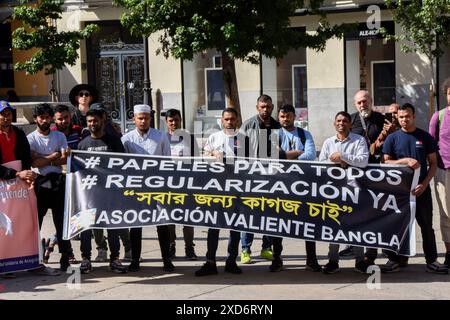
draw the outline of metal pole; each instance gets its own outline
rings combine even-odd
[[[151,95],[151,83],[149,73],[149,61],[148,40],[148,36],[144,35],[143,37],[144,51],[144,69],[143,92],[143,103],[149,105],[153,110],[153,105]],[[148,13],[147,10],[147,5],[145,5],[144,10],[144,15],[146,18]],[[152,110],[153,118],[151,126],[154,127],[154,123],[155,123],[154,119],[155,115],[154,111]]]

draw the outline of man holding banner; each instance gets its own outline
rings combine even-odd
[[[125,150],[120,138],[115,135],[107,133],[105,129],[106,123],[106,110],[103,104],[92,105],[90,110],[86,113],[86,117],[88,128],[91,134],[79,143],[78,149],[81,150],[123,153]],[[120,246],[118,229],[109,229],[107,233],[109,248],[110,246],[110,269],[115,273],[127,273],[127,268],[122,263],[119,258]],[[92,270],[91,259],[91,252],[92,230],[86,230],[81,233],[81,245],[82,261],[80,267],[81,273],[88,273]]]
[[[248,138],[241,133],[237,131],[237,126],[239,117],[235,109],[227,108],[222,111],[222,122],[223,130],[210,135],[204,148],[206,156],[213,156],[222,161],[224,157],[229,161],[236,156],[248,156],[248,146],[249,148]],[[220,229],[208,228],[206,262],[200,269],[195,272],[195,276],[203,276],[217,274],[216,253],[218,246]],[[236,274],[241,274],[242,270],[237,266],[236,261],[238,254],[239,247],[240,233],[231,229],[228,244],[228,255],[225,267],[225,272]]]
[[[272,154],[275,150],[271,134],[276,130],[280,129],[281,127],[278,121],[274,119],[271,115],[274,108],[271,97],[263,93],[257,100],[257,104],[256,107],[258,114],[244,122],[244,123],[240,129],[242,133],[249,137],[250,148],[251,156],[258,158],[274,158],[276,154]],[[252,262],[251,255],[251,248],[254,237],[254,233],[245,232],[241,232],[241,245],[242,249],[241,258],[241,263],[248,264]],[[270,236],[264,235],[262,238],[262,245],[260,254],[262,258],[269,260],[273,260],[272,244]]]
[[[37,199],[38,209],[39,226],[41,227],[44,217],[50,208],[52,211],[52,216],[57,236],[59,250],[61,254],[60,263],[60,269],[65,272],[70,265],[68,253],[69,247],[69,240],[63,240],[64,201],[65,189],[65,177],[62,172],[62,165],[66,164],[68,147],[66,138],[64,134],[58,131],[51,131],[50,126],[53,121],[54,112],[52,108],[49,104],[44,103],[36,106],[33,111],[33,116],[37,124],[37,129],[27,136],[31,150],[33,171],[38,174],[34,186]]]
[[[385,163],[390,164],[401,164],[406,165],[414,169],[420,168],[419,184],[412,189],[412,195],[416,197],[416,220],[421,230],[423,242],[423,248],[427,264],[426,269],[427,272],[442,274],[448,274],[448,267],[437,262],[437,250],[435,236],[432,224],[432,201],[431,190],[429,183],[434,176],[437,168],[437,144],[430,134],[416,127],[415,122],[416,117],[415,112],[415,108],[411,104],[407,103],[398,108],[398,118],[401,129],[388,136],[383,146],[383,151]],[[387,251],[389,260],[385,265],[380,268],[382,272],[390,273],[399,271],[401,262],[407,263],[407,257],[403,257],[391,251]]]
[[[134,120],[136,128],[123,136],[122,139],[126,152],[129,153],[166,156],[171,156],[170,144],[167,135],[156,129],[150,128],[151,118],[151,108],[147,105],[134,105]],[[163,261],[163,270],[171,273],[175,268],[170,259],[170,234],[168,225],[157,226],[158,237]],[[140,263],[142,240],[142,228],[131,228],[130,233],[132,260],[128,270],[131,271],[138,271],[140,267]]]
[[[329,161],[338,164],[344,168],[351,166],[362,168],[367,166],[369,158],[369,152],[365,138],[363,136],[350,132],[351,126],[351,117],[347,112],[341,111],[336,114],[334,124],[337,134],[325,140],[319,157],[319,161]],[[324,266],[323,271],[326,274],[332,274],[339,271],[339,244],[333,243],[329,245],[329,262]],[[368,266],[364,259],[364,247],[354,246],[353,251],[356,259],[355,270],[362,273],[366,272]]]
[[[313,138],[309,131],[294,126],[295,114],[295,110],[294,106],[285,103],[278,111],[278,119],[282,128],[280,131],[280,147],[286,154],[286,159],[299,160],[315,160],[316,156],[316,150]],[[316,243],[313,241],[305,241],[306,252],[307,256],[306,269],[313,271],[320,272],[322,269],[317,259],[316,252]],[[280,257],[282,249],[282,237],[272,237],[273,247],[273,253],[274,259],[270,268],[271,272],[281,271],[282,265],[282,261]]]
[[[4,273],[3,277],[8,278],[16,277],[12,272],[38,267],[39,247],[36,201],[31,184],[35,180],[35,175],[31,170],[31,155],[29,143],[24,132],[18,128],[12,125],[13,112],[14,108],[6,101],[0,101],[0,176],[2,200],[0,206],[0,274]],[[35,262],[19,264],[19,261],[32,256]],[[5,191],[9,194],[23,194],[19,197],[2,198]],[[10,182],[15,180],[15,183]]]
[[[15,109],[6,101],[0,101],[0,155],[2,164],[18,160],[22,162],[22,170],[19,171],[0,165],[0,179],[11,179],[18,177],[28,183],[34,182],[35,174],[31,170],[31,155],[30,146],[24,132],[20,129],[12,125],[12,111]]]

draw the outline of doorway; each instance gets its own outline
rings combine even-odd
[[[126,132],[134,128],[133,117],[133,107],[134,105],[143,103],[144,56],[143,51],[129,50],[124,50],[119,52],[107,51],[101,51],[95,61],[96,81],[101,101],[107,106],[111,119],[122,127],[122,132]]]
[[[112,121],[120,125],[122,133],[134,129],[133,116],[133,109],[134,105],[143,103],[144,56],[144,47],[142,43],[142,37],[138,37],[131,35],[129,31],[121,26],[120,21],[101,21],[95,23],[100,26],[100,31],[95,33],[92,37],[88,39],[88,71],[89,83],[93,85],[98,89],[99,95],[99,101],[104,103],[108,110],[108,114]]]

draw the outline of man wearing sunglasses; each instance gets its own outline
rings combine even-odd
[[[72,118],[72,124],[80,126],[84,128],[88,127],[87,126],[86,119],[86,114],[89,109],[90,105],[98,101],[98,92],[94,87],[87,84],[78,84],[70,91],[69,96],[70,101],[75,108],[75,111]]]

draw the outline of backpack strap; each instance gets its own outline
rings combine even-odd
[[[298,135],[300,139],[303,146],[305,147],[306,139],[305,133],[303,128],[297,127],[297,129]]]
[[[444,119],[447,107],[446,108],[439,110],[438,124],[439,128],[440,129],[441,129],[443,121],[444,121]]]

